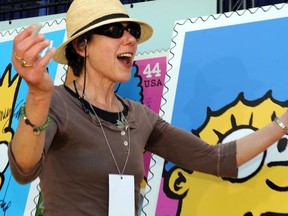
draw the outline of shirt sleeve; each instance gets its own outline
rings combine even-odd
[[[8,146],[8,151],[9,165],[13,176],[18,183],[22,184],[26,184],[31,182],[37,178],[40,174],[45,160],[46,151],[44,148],[42,156],[38,163],[35,166],[33,170],[32,170],[28,173],[22,171],[18,165],[14,157],[12,150],[13,141],[11,141]],[[47,143],[51,141],[52,141],[53,135],[48,135],[55,133],[56,129],[56,127],[52,125],[54,124],[52,120],[51,123],[47,129],[46,132],[46,138],[47,136],[46,143]],[[50,141],[49,141],[48,142],[50,136]]]
[[[205,173],[223,177],[237,177],[238,170],[236,160],[236,141],[223,144],[217,144],[211,145],[205,142],[195,135],[184,130],[173,126],[159,117],[157,121],[154,123],[152,132],[147,143],[146,150],[156,154],[184,169],[195,171],[203,172]]]
[[[13,154],[12,150],[13,140],[8,144],[8,153],[9,163],[12,174],[16,181],[20,183],[21,184],[26,184],[31,182],[37,178],[40,174],[44,165],[47,152],[49,151],[50,146],[57,131],[58,126],[57,126],[56,122],[57,116],[50,107],[49,116],[50,114],[51,120],[49,127],[45,130],[45,144],[42,155],[41,159],[39,161],[32,170],[28,173],[21,171],[21,170],[16,161]],[[54,94],[52,98],[51,104],[59,103],[58,97]]]
[[[41,159],[38,163],[37,163],[33,170],[32,170],[28,173],[26,173],[22,172],[17,163],[12,152],[12,147],[13,142],[10,142],[8,146],[8,155],[10,168],[13,176],[16,181],[21,184],[26,184],[31,182],[35,179],[36,179],[40,172],[41,172],[42,163],[43,159],[42,161],[43,155]]]

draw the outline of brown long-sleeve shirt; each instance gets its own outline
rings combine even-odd
[[[10,165],[14,178],[21,183],[26,183],[30,182],[39,176],[44,205],[44,216],[71,215],[99,216],[108,215],[108,174],[119,174],[98,121],[93,112],[88,114],[83,111],[80,101],[62,86],[56,87],[53,95],[50,110],[52,121],[46,132],[45,148],[42,159],[31,173],[27,174],[22,173],[16,163],[11,150],[12,141],[9,147],[9,157]],[[174,127],[166,122],[145,106],[131,100],[123,99],[128,108],[128,114],[126,118],[129,124],[129,129],[124,133],[112,123],[101,119],[108,141],[120,170],[124,167],[128,149],[127,143],[130,133],[130,153],[124,174],[134,175],[135,181],[135,198],[136,210],[140,193],[140,184],[144,176],[143,154],[144,150],[152,152],[185,169],[199,171],[219,176],[225,176],[236,177],[238,170],[236,166],[236,141],[223,145],[209,145],[191,133]]]

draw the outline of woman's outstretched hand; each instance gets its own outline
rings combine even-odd
[[[33,31],[37,30],[37,25],[35,24],[28,27],[19,33],[14,39],[12,59],[12,62],[17,72],[26,82],[29,88],[29,93],[31,94],[40,95],[47,94],[51,95],[54,87],[53,81],[51,77],[47,72],[47,66],[48,64],[55,54],[55,48],[51,48],[42,58],[40,55],[41,51],[48,47],[50,45],[50,41],[46,39],[43,34],[34,34]]]

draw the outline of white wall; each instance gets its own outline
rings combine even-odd
[[[217,10],[217,0],[156,0],[152,1],[134,4],[132,9],[130,5],[126,5],[128,12],[131,17],[141,19],[149,23],[154,29],[154,34],[150,40],[138,46],[138,52],[140,52],[166,49],[170,48],[174,22],[178,20],[216,14]]]
[[[154,29],[154,34],[151,39],[143,44],[139,45],[138,52],[141,53],[153,51],[158,50],[166,50],[170,48],[173,29],[174,23],[176,20],[180,20],[190,18],[215,14],[217,10],[217,0],[154,0],[156,1],[151,1],[139,3],[134,3],[132,9],[129,4],[125,5],[126,8],[131,17],[135,18],[140,19],[149,23]],[[3,32],[3,31],[29,25],[35,22],[42,22],[55,19],[61,18],[65,16],[65,14],[58,14],[56,15],[43,16],[35,18],[29,18],[17,20],[12,20],[10,25],[8,21],[0,22],[0,31]]]

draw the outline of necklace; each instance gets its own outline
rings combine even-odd
[[[91,109],[96,117],[99,123],[104,137],[107,145],[109,149],[111,155],[113,159],[115,165],[117,169],[117,170],[121,177],[124,173],[125,169],[127,165],[128,160],[130,153],[130,146],[131,148],[130,141],[130,130],[129,125],[123,113],[121,111],[121,119],[123,115],[124,120],[126,123],[122,130],[121,135],[124,130],[125,133],[124,129],[124,127],[126,131],[127,129],[128,139],[128,151],[127,156],[122,170],[121,172],[117,162],[113,152],[111,146],[109,142],[106,134],[100,119],[99,118],[91,103],[88,100],[89,106],[90,104]],[[121,122],[122,124],[124,123],[122,122]]]
[[[127,130],[129,126],[127,121],[122,111],[121,110],[121,109],[118,104],[117,102],[117,105],[119,110],[118,115],[118,119],[116,121],[116,125],[115,123],[116,127],[117,127],[122,130],[125,130],[123,129]]]
[[[125,116],[121,110],[121,109],[118,102],[117,104],[117,99],[116,101],[117,96],[115,96],[115,103],[118,108],[119,112],[117,112],[118,119],[117,117],[116,121],[115,126],[122,130],[126,129],[127,131],[127,123]],[[87,102],[86,96],[83,92],[82,95],[82,97],[79,95],[77,85],[80,87],[80,91],[82,89],[78,82],[78,80],[73,80],[74,88],[78,98],[80,101],[82,105],[82,109],[86,112],[85,113],[89,112],[89,111],[85,106],[84,100],[85,98]],[[124,104],[123,107],[125,108]],[[121,104],[123,104],[122,101]],[[95,111],[94,108],[93,111]],[[91,107],[91,104],[90,105]]]
[[[125,130],[127,130],[128,138],[128,142],[125,141],[128,147],[128,151],[127,155],[122,171],[120,169],[117,162],[115,157],[108,139],[101,121],[96,112],[92,104],[86,99],[90,107],[98,121],[100,126],[107,145],[116,167],[118,172],[122,178],[122,176],[126,168],[130,153],[130,146],[131,148],[130,141],[130,130],[128,122],[125,117],[122,111],[120,111],[120,108],[118,103],[117,102],[117,106],[120,112],[118,112],[118,118],[116,121],[116,125],[120,130],[121,128],[121,134],[124,135],[125,135]],[[82,104],[82,109],[84,105],[85,107],[84,102],[85,94],[83,93],[81,98],[80,96],[77,88],[76,83],[79,85],[76,79],[73,82],[76,93],[78,96]]]

